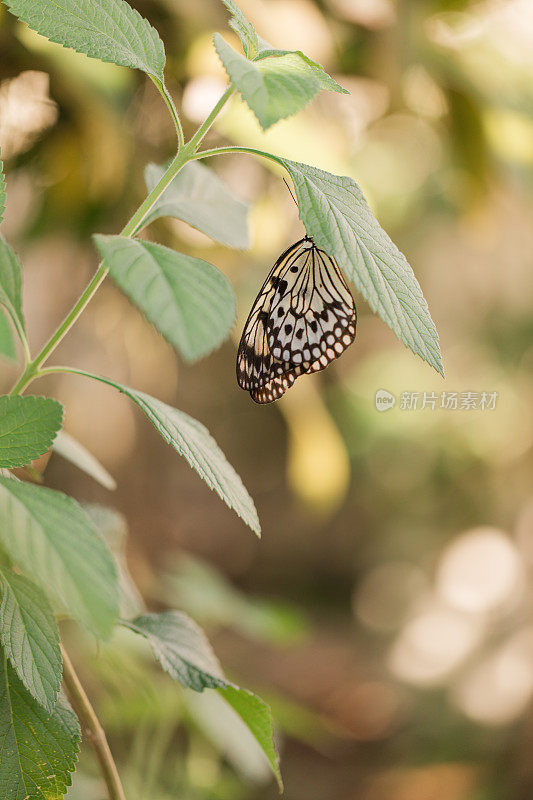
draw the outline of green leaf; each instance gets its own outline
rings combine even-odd
[[[259,42],[257,33],[254,27],[245,16],[241,10],[233,0],[221,0],[232,15],[228,25],[236,32],[240,39],[246,56],[250,59],[255,57],[259,48]]]
[[[3,170],[3,164],[0,159],[0,224],[3,219],[3,214],[5,210],[6,193],[5,190],[5,180]]]
[[[17,358],[16,349],[11,327],[5,313],[0,309],[0,355],[12,362],[16,362]]]
[[[437,332],[418,282],[409,263],[381,227],[371,211],[359,187],[351,177],[334,175],[314,167],[280,158],[273,158],[287,169],[294,183],[302,221],[314,243],[336,259],[339,265],[367,301],[403,343],[443,375],[443,370]]]
[[[245,723],[261,747],[267,758],[281,791],[283,790],[283,783],[279,767],[279,758],[274,745],[273,736],[273,721],[270,707],[258,695],[229,683],[226,688],[222,688],[218,690],[222,696]]]
[[[116,489],[117,485],[115,480],[112,476],[96,458],[79,442],[73,437],[65,431],[59,431],[53,444],[53,451],[73,464],[88,475],[105,488],[111,491]]]
[[[323,72],[322,68],[299,52],[287,52],[283,55],[251,62],[234,50],[217,32],[213,38],[216,50],[230,79],[265,130],[281,119],[291,116],[303,109],[322,88],[332,89],[333,80]],[[340,87],[334,90],[339,91]]]
[[[60,697],[52,713],[47,712],[29,695],[4,654],[0,651],[0,784],[4,800],[59,800],[65,793],[71,782],[70,774],[75,768],[81,737],[81,732],[76,716],[64,698]]]
[[[165,671],[174,679],[187,688],[200,692],[207,688],[216,689],[232,707],[245,723],[262,748],[281,788],[282,784],[279,769],[278,757],[273,744],[273,725],[269,707],[257,696],[226,681],[218,660],[202,630],[186,614],[176,611],[167,611],[162,613],[141,615],[132,621],[122,623],[147,639],[155,656]]]
[[[139,406],[158,431],[164,440],[186,459],[189,464],[200,476],[219,496],[256,534],[260,536],[260,526],[254,503],[241,481],[208,431],[199,421],[151,396],[120,384],[107,378],[78,370],[72,369],[71,372],[100,381],[114,387],[123,393]]]
[[[23,684],[37,702],[48,712],[52,712],[57,700],[60,688],[62,673],[62,662],[59,641],[59,632],[53,613],[43,592],[29,580],[2,567],[0,571],[0,588],[2,595],[0,610],[0,640],[5,652]]]
[[[115,565],[109,550],[80,506],[72,499],[61,493],[8,478],[0,478],[0,528],[2,532],[2,546],[13,561],[32,577],[59,606],[62,610],[66,610],[91,632],[98,636],[107,637],[118,615],[118,583]]]
[[[11,317],[17,331],[24,333],[25,329],[24,319],[22,309],[22,269],[19,261],[16,255],[0,234],[0,306],[4,306],[6,310]]]
[[[216,241],[234,248],[243,249],[249,246],[248,223],[247,219],[249,206],[235,196],[214,171],[197,162],[189,162],[178,173],[171,183],[156,202],[145,221],[145,225],[160,217],[166,216],[178,218],[206,234]],[[151,163],[145,170],[145,178],[148,191],[152,190],[165,172],[163,168]]]
[[[100,532],[112,553],[115,559],[117,567],[120,592],[120,615],[126,617],[134,616],[141,613],[145,608],[142,598],[129,572],[126,553],[127,526],[125,518],[116,510],[93,504],[85,504],[84,508],[95,526]]]
[[[350,94],[350,92],[335,81],[324,69],[320,64],[307,56],[301,50],[291,51],[277,49],[267,46],[259,52],[254,61],[259,61],[265,58],[275,57],[289,55],[297,55],[308,65],[320,84],[320,88],[327,90],[334,91],[339,93]]]
[[[260,527],[254,503],[243,485],[241,480],[205,427],[199,422],[188,415],[146,394],[114,384],[140,407],[156,428],[165,441],[186,459],[190,465],[230,508],[232,508],[255,533],[260,534]]]
[[[225,699],[220,690],[210,690],[200,693],[189,691],[182,693],[181,701],[193,726],[210,742],[217,752],[236,770],[246,783],[262,785],[269,779],[272,770],[269,760],[248,726]]]
[[[186,360],[192,362],[208,354],[226,339],[235,319],[235,301],[230,283],[221,272],[205,261],[182,254],[158,244],[117,236],[95,235],[95,242],[115,281],[135,305],[137,305],[158,330],[183,356]]]
[[[162,81],[165,62],[164,46],[155,29],[135,10],[124,0],[3,0],[11,12],[32,29],[52,41],[97,59],[140,70]]]
[[[5,396],[0,396],[0,467],[11,468],[22,466],[29,463],[48,451],[62,424],[63,408],[61,404],[53,399],[34,396]]]
[[[163,668],[174,679],[187,688],[200,692],[207,688],[224,688],[228,685],[219,662],[202,630],[188,615],[177,611],[166,611],[158,614],[153,613],[138,616],[132,621],[123,621],[124,625],[147,639],[157,659]]]

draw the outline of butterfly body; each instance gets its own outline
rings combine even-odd
[[[237,355],[237,379],[240,387],[249,391],[254,402],[267,403],[276,400],[292,385],[298,376],[323,369],[353,342],[356,332],[356,310],[354,300],[334,259],[316,246],[308,236],[287,249],[280,257],[267,277],[255,301],[243,331]]]

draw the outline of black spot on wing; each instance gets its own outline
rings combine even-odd
[[[356,332],[356,310],[353,298],[335,261],[317,247],[307,237],[286,250],[273,267],[255,301],[243,331],[237,355],[237,379],[240,386],[248,391],[255,402],[262,404],[275,401],[287,391],[299,375],[319,371],[341,355],[354,340]]]

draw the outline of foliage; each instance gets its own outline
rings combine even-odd
[[[231,81],[256,116],[263,129],[265,130],[280,120],[302,110],[322,88],[341,92],[345,91],[316,64],[299,52],[291,52],[268,51],[269,58],[254,62],[249,61],[231,48],[219,34],[214,34],[214,44],[218,54]]]
[[[331,253],[371,306],[407,346],[443,375],[437,333],[418,283],[406,259],[379,225],[370,210],[359,187],[351,178],[335,176],[318,169],[283,159],[281,161],[293,179],[300,208],[300,215],[308,233],[318,246]]]
[[[185,613],[173,611],[139,616],[126,625],[132,630],[144,636],[150,644],[156,658],[169,675],[184,686],[200,692],[207,688],[216,689],[237,713],[256,738],[267,758],[281,788],[282,786],[278,757],[272,742],[272,719],[268,706],[256,695],[230,683],[225,679],[219,663],[202,631],[198,627]]]
[[[63,796],[71,781],[70,775],[76,762],[81,734],[77,718],[64,698],[60,696],[51,714],[29,695],[4,655],[0,660],[0,738],[2,742],[1,779],[0,783],[5,798],[46,800]]]
[[[200,150],[203,138],[233,92],[237,91],[265,129],[303,109],[320,91],[346,92],[321,66],[300,51],[276,50],[262,39],[232,0],[222,0],[232,15],[230,23],[241,39],[245,55],[236,52],[218,33],[213,41],[230,81],[228,89],[189,141],[184,140],[180,119],[164,81],[165,50],[157,31],[124,0],[10,0],[3,2],[18,19],[45,38],[93,58],[142,71],[153,80],[173,119],[177,136],[176,154],[167,167],[149,166],[146,172],[148,194],[118,236],[95,234],[94,241],[103,261],[69,314],[34,358],[30,353],[22,307],[22,267],[13,249],[0,237],[0,353],[14,359],[17,348],[7,321],[15,328],[24,356],[24,367],[10,395],[0,398],[0,467],[26,466],[53,447],[106,486],[114,482],[91,455],[61,432],[62,406],[52,399],[20,395],[34,380],[51,373],[77,374],[110,385],[135,402],[163,438],[256,534],[261,530],[253,500],[206,428],[199,421],[151,396],[110,379],[69,367],[44,366],[108,274],[143,314],[188,362],[208,355],[229,336],[236,312],[231,284],[214,265],[136,236],[147,224],[162,216],[177,217],[228,247],[248,246],[247,208],[210,169],[196,160],[237,151],[268,158],[286,169],[295,186],[301,218],[309,235],[332,256],[399,339],[438,371],[442,370],[436,330],[411,267],[376,221],[355,181],[244,146]],[[95,514],[64,494],[5,476],[0,477],[0,524],[2,528],[0,585],[2,590],[0,724],[2,743],[0,782],[7,798],[30,800],[61,797],[66,791],[77,755],[80,733],[77,718],[59,692],[62,664],[57,620],[64,615],[73,618],[95,638],[107,640],[119,622],[119,605],[124,608],[126,572],[100,533]],[[187,689],[217,691],[253,733],[281,787],[270,709],[258,696],[227,681],[202,631],[183,612],[171,611],[143,615],[122,623],[148,640],[162,668]],[[94,727],[94,717],[65,657],[65,679],[76,714]],[[110,798],[121,798],[120,784],[98,730],[92,738],[102,764]],[[0,221],[6,200],[3,172],[0,168]]]
[[[13,337],[11,328],[5,314],[0,313],[0,356],[1,356],[8,361],[16,363],[17,359],[16,346]]]
[[[114,280],[168,341],[189,361],[194,361],[209,354],[227,338],[235,317],[235,303],[231,286],[223,274],[210,264],[200,259],[191,257],[154,243],[128,239],[118,236],[100,236],[95,237],[96,244]]]
[[[118,613],[116,571],[113,560],[103,541],[80,505],[74,500],[61,493],[8,478],[0,478],[0,517],[3,533],[2,546],[12,560],[36,580],[55,603],[57,611],[67,611],[96,636],[108,637]]]
[[[61,682],[61,657],[59,643],[59,633],[56,621],[47,599],[43,592],[25,577],[18,575],[7,569],[3,569],[0,574],[0,583],[2,591],[2,599],[0,609],[0,640],[5,653],[23,684],[37,702],[51,714],[57,701]]]
[[[0,304],[8,314],[22,342],[25,343],[25,324],[22,309],[22,269],[19,260],[11,248],[0,235]],[[3,174],[1,187],[3,187]]]
[[[50,40],[92,57],[124,66],[139,69],[156,78],[162,79],[165,62],[164,46],[155,29],[134,9],[124,0],[66,0],[60,5],[52,0],[4,0],[11,12],[31,28]]]
[[[11,468],[25,465],[47,452],[54,440],[61,426],[63,417],[63,409],[60,403],[49,398],[29,396],[23,397],[17,396],[13,397],[4,396],[0,398],[0,468]]]
[[[190,162],[184,166],[154,204],[144,221],[145,226],[160,217],[173,217],[184,221],[201,231],[214,240],[233,248],[247,248],[249,244],[248,219],[248,205],[233,195],[223,181],[211,170],[200,163]],[[167,169],[150,163],[145,169],[145,178],[148,191],[152,191]]]

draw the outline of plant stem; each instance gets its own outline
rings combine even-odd
[[[190,156],[189,160],[197,160],[226,154],[239,153],[245,153],[263,157],[275,162],[283,166],[283,162],[281,158],[273,154],[249,147],[235,145],[209,149],[197,152],[196,152]]]
[[[81,723],[83,732],[93,748],[100,767],[103,778],[106,784],[109,800],[126,800],[116,765],[109,747],[105,733],[91,704],[81,684],[77,674],[65,650],[62,645],[63,671],[63,682],[71,703]]]
[[[162,96],[166,104],[174,123],[178,138],[178,151],[184,144],[184,135],[180,119],[176,107],[170,94],[165,84],[154,77],[150,75],[156,87]]]
[[[223,94],[215,105],[210,113],[187,144],[187,146],[192,152],[190,157],[194,157],[194,153],[209,130],[223,107],[234,93],[235,89],[231,84]]]
[[[95,274],[69,313],[35,358],[27,364],[26,368],[11,391],[11,395],[20,394],[38,374],[41,366],[56,348],[84,310],[108,274],[108,268],[103,261],[99,266]],[[129,238],[138,231],[150,210],[164,190],[170,183],[178,172],[190,158],[188,147],[183,147],[179,152],[159,181],[127,223],[119,235]]]
[[[163,83],[154,82],[164,98],[174,120],[178,134],[180,149],[168,168],[159,181],[121,231],[120,235],[129,238],[136,234],[154,204],[182,167],[191,160],[225,152],[254,152],[263,156],[261,152],[246,148],[222,148],[197,154],[196,150],[220,112],[235,90],[233,86],[229,86],[189,142],[184,144],[183,133],[177,112],[171,97]],[[69,313],[34,359],[29,360],[24,371],[10,392],[11,396],[19,394],[37,377],[43,374],[40,368],[56,348],[80,316],[108,274],[108,269],[104,261],[99,266],[95,274]]]

